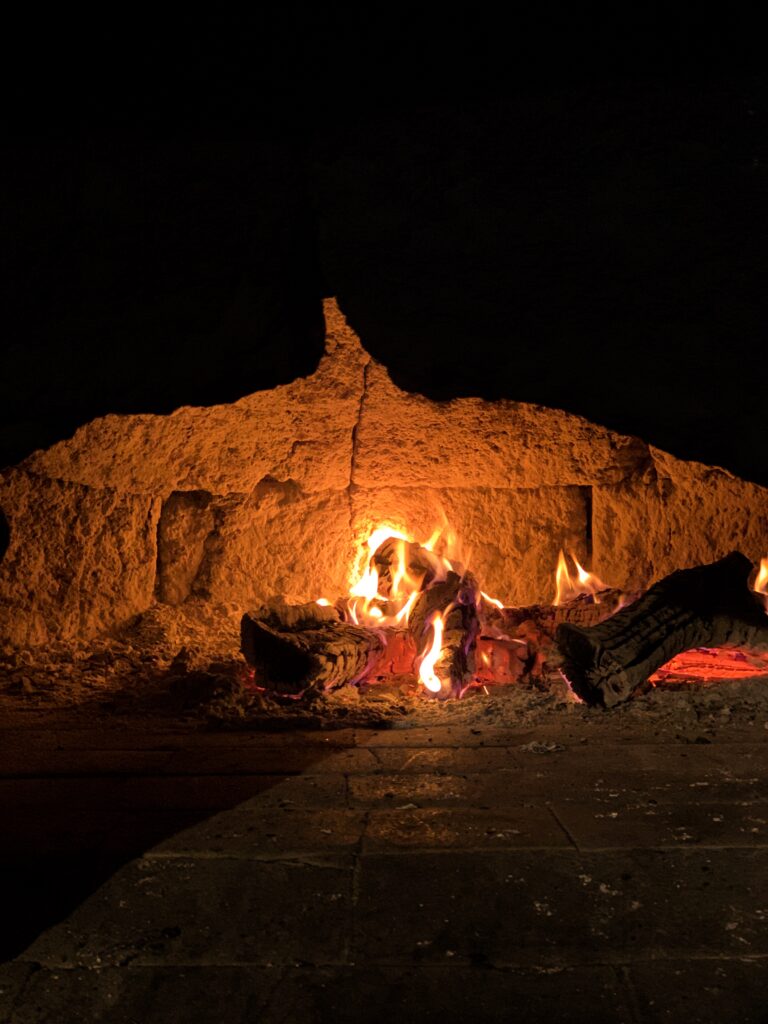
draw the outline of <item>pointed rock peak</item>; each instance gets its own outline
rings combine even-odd
[[[335,297],[323,299],[323,308],[326,327],[325,352],[327,356],[336,355],[344,351],[354,350],[368,355],[361,342],[359,337],[349,325],[345,316],[341,310]]]

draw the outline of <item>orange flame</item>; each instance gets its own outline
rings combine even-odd
[[[583,594],[591,595],[596,603],[599,603],[599,592],[610,588],[603,582],[594,574],[589,572],[583,568],[573,554],[569,554],[575,566],[576,573],[574,578],[570,573],[564,552],[560,549],[555,577],[556,583],[556,596],[553,604],[558,606],[573,600]]]
[[[422,586],[422,575],[415,575],[409,570],[407,545],[415,543],[414,538],[398,528],[389,526],[377,526],[360,548],[358,563],[363,562],[357,573],[357,578],[350,587],[347,614],[352,622],[359,625],[380,626],[405,626]],[[433,581],[442,581],[453,568],[452,562],[443,554],[438,554],[435,549],[442,550],[446,542],[441,529],[437,527],[426,544],[421,545],[421,555],[424,562],[428,563]],[[387,577],[383,582],[373,561],[376,553],[386,541],[392,541],[394,557]]]
[[[442,689],[443,683],[433,670],[442,650],[442,640],[444,628],[444,616],[436,610],[429,618],[428,623],[432,628],[433,633],[431,643],[427,651],[423,656],[419,668],[419,679],[430,692],[439,693]],[[443,613],[447,615],[448,609]]]
[[[754,591],[761,596],[766,608],[766,612],[768,612],[768,557],[762,558],[758,572],[754,585]]]

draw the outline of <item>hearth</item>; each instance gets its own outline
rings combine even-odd
[[[536,687],[554,675],[567,681],[575,698],[609,706],[668,673],[685,674],[685,658],[708,659],[712,675],[738,676],[738,657],[719,648],[740,648],[750,675],[761,674],[768,618],[758,596],[768,588],[768,492],[721,469],[678,460],[638,439],[617,434],[567,412],[509,401],[470,399],[436,402],[400,391],[354,335],[334,300],[326,300],[327,353],[313,375],[225,406],[180,409],[169,416],[108,416],[84,426],[69,440],[37,453],[0,477],[0,507],[9,528],[8,548],[0,566],[0,629],[7,643],[19,649],[93,643],[97,637],[122,636],[154,618],[213,624],[236,643],[238,623],[251,672],[244,684],[290,699],[351,684],[362,690],[384,679],[426,696],[458,697],[521,681]],[[179,626],[179,649],[188,639]]]
[[[648,685],[655,672],[677,655],[704,648],[718,663],[730,656],[719,648],[741,648],[745,676],[768,671],[768,617],[765,606],[767,557],[758,571],[737,551],[710,565],[676,571],[639,596],[610,589],[574,559],[573,579],[562,551],[558,561],[554,606],[509,607],[482,591],[475,575],[435,547],[439,531],[423,546],[396,529],[381,527],[368,539],[368,559],[348,598],[293,605],[275,600],[258,612],[245,613],[241,625],[242,650],[252,670],[252,683],[279,695],[297,697],[351,685],[365,688],[401,675],[437,698],[463,697],[469,690],[510,683],[546,686],[548,678],[557,671],[577,698],[593,705],[614,706]]]

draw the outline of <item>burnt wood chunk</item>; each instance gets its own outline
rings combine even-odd
[[[390,537],[380,544],[373,555],[371,561],[378,573],[380,593],[388,596],[391,590],[395,568],[400,564],[400,553],[402,552],[404,563],[411,580],[418,583],[420,589],[426,589],[441,570],[441,560],[430,551],[417,543]]]
[[[415,603],[409,619],[409,630],[414,640],[415,648],[421,656],[431,643],[431,624],[435,612],[442,614],[444,625],[442,651],[434,669],[435,673],[445,685],[445,692],[441,693],[443,697],[458,696],[473,677],[475,668],[474,649],[479,629],[477,610],[477,583],[469,572],[461,576],[454,572],[448,572],[446,580],[432,584],[428,589],[422,591]]]
[[[311,690],[328,691],[386,672],[404,671],[403,663],[410,667],[415,653],[407,635],[401,630],[367,628],[341,621],[335,608],[307,605],[275,605],[245,614],[241,621],[241,650],[248,664],[254,668],[256,684],[277,693],[296,696]]]
[[[577,694],[589,704],[610,707],[624,701],[660,667],[674,656],[692,648],[745,646],[759,649],[768,647],[768,616],[756,595],[750,590],[749,579],[754,567],[748,558],[739,552],[734,552],[714,563],[675,572],[655,584],[631,605],[600,624],[588,627],[571,622],[560,623],[555,634],[556,643],[563,660],[563,671]]]
[[[494,636],[515,636],[517,630],[523,623],[532,622],[545,634],[553,636],[557,627],[564,621],[584,626],[593,626],[612,616],[619,610],[636,601],[641,594],[623,592],[617,589],[609,588],[593,596],[584,594],[561,605],[545,605],[541,604],[518,607],[498,607],[484,600],[480,604],[480,616],[484,633]]]

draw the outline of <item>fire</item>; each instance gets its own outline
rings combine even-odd
[[[443,685],[441,680],[435,673],[434,668],[442,650],[442,642],[444,627],[444,617],[441,613],[436,611],[429,617],[428,624],[432,630],[432,639],[428,651],[423,655],[419,668],[419,679],[429,691],[435,694],[441,692]]]
[[[553,604],[559,606],[573,600],[583,594],[591,595],[595,603],[599,603],[599,592],[609,589],[608,585],[601,581],[596,575],[585,570],[571,552],[570,557],[576,569],[575,577],[569,570],[564,551],[560,549],[555,577],[556,583],[556,596]]]
[[[758,572],[754,585],[754,591],[761,596],[768,613],[768,557],[762,558]]]
[[[437,582],[444,581],[450,571],[463,572],[462,566],[447,557],[445,551],[456,543],[455,534],[437,527],[425,544],[417,544],[413,537],[397,527],[378,526],[361,546],[356,577],[351,584],[347,601],[338,606],[350,623],[374,628],[389,627],[404,629],[422,591]],[[420,681],[433,695],[443,691],[443,683],[434,670],[442,651],[445,620],[452,606],[442,612],[436,611],[431,614],[425,627],[426,640],[417,660]],[[485,599],[501,608],[502,603],[483,594]],[[331,602],[322,597],[316,604],[329,607]]]
[[[418,545],[422,570],[419,574],[409,563],[409,549],[417,544],[412,536],[395,527],[378,526],[361,546],[361,557],[363,564],[358,570],[357,578],[350,587],[346,610],[350,620],[357,625],[405,627],[424,581],[424,573],[428,573],[431,581],[443,581],[455,565],[443,554],[437,553],[448,544],[440,528],[435,529],[426,544]],[[387,566],[383,580],[375,563],[377,554],[384,545],[390,545]]]

